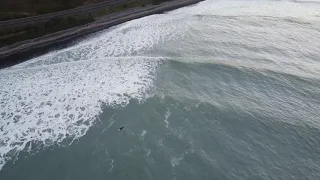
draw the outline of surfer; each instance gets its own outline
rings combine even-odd
[[[124,126],[123,126],[119,128],[118,131],[120,131],[124,129]]]

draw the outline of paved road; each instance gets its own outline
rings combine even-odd
[[[130,1],[131,0],[111,0],[103,2],[87,6],[84,6],[68,10],[52,13],[50,13],[42,15],[29,17],[16,19],[4,21],[0,21],[0,28],[6,28],[14,26],[20,26],[34,23],[36,22],[49,20],[55,18],[69,16],[79,14],[87,13],[104,8],[112,7],[112,6],[124,4]]]

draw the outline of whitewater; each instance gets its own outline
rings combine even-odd
[[[149,179],[161,179],[162,175],[168,179],[216,178],[235,179],[247,178],[262,179],[319,179],[320,125],[320,52],[320,1],[276,1],[208,0],[197,4],[162,14],[158,14],[127,22],[77,40],[65,48],[56,48],[46,54],[27,60],[20,64],[0,70],[0,179],[20,179],[16,174],[26,167],[31,169],[24,176],[31,178],[47,176],[36,171],[40,157],[48,159],[48,172],[56,175],[61,180],[69,176],[58,171],[55,162],[70,162],[70,172],[83,169],[83,176],[71,175],[71,179],[93,177],[100,179],[107,177],[114,179],[121,179],[127,177],[119,171],[126,169],[134,178]],[[90,171],[85,171],[91,163],[71,163],[88,156],[97,167]],[[124,125],[124,133],[120,134],[115,129]],[[77,158],[68,152],[69,148],[73,149],[73,153],[80,154]]]

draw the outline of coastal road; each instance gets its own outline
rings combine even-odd
[[[84,6],[68,10],[41,15],[23,18],[16,19],[4,21],[0,21],[0,28],[4,28],[20,26],[36,23],[40,21],[46,21],[55,18],[70,16],[80,14],[92,12],[97,10],[114,6],[124,4],[130,2],[130,0],[110,0],[92,5]]]

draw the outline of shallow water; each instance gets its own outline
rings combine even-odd
[[[320,52],[320,4],[316,1],[208,1],[163,14],[137,19],[95,34],[65,49],[53,51],[20,64],[0,71],[0,179],[150,179],[320,179]],[[117,131],[120,126],[126,127],[121,131]]]

